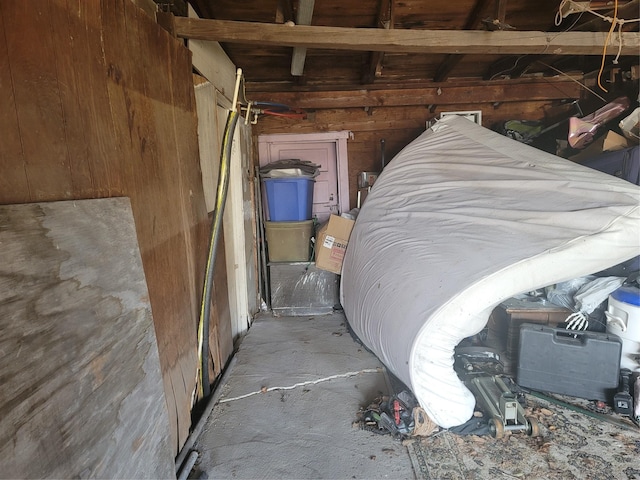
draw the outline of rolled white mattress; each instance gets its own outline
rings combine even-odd
[[[443,119],[407,146],[386,166],[361,209],[349,241],[342,272],[342,302],[348,322],[356,334],[396,376],[410,387],[423,408],[436,423],[445,428],[465,423],[472,415],[476,400],[453,371],[453,350],[461,340],[481,331],[495,305],[514,295],[603,270],[640,254],[640,187],[506,138],[459,116]]]

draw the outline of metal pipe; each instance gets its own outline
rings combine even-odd
[[[176,471],[177,471],[183,463],[187,454],[192,448],[203,429],[211,413],[221,394],[221,388],[226,382],[238,358],[234,355],[225,369],[217,384],[219,386],[214,391],[208,401],[202,414],[187,439],[175,461]]]
[[[189,474],[193,468],[198,458],[198,451],[192,450],[186,460],[182,468],[179,472],[177,476],[177,480],[186,480]]]

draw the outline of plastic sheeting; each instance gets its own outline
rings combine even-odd
[[[421,405],[437,424],[445,428],[465,423],[472,415],[476,400],[453,371],[453,349],[463,339],[482,331],[494,306],[514,295],[603,270],[640,254],[640,187],[519,143],[459,117],[448,117],[433,126],[401,151],[382,172],[361,210],[348,243],[342,274],[342,303],[351,328],[394,374],[410,387]]]

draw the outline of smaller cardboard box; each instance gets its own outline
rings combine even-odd
[[[355,221],[335,215],[331,215],[329,221],[318,231],[316,247],[316,267],[320,269],[332,272],[337,274],[341,274],[342,264],[351,232]]]

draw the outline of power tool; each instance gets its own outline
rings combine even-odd
[[[633,399],[630,392],[630,382],[632,371],[626,368],[622,368],[620,371],[620,384],[619,391],[614,396],[613,407],[615,412],[622,415],[633,417],[634,413],[633,404]]]

